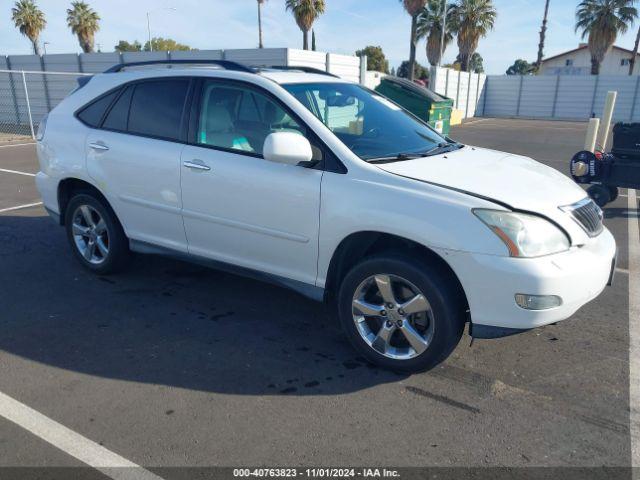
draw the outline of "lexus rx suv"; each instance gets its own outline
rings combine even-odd
[[[255,69],[227,61],[121,65],[87,79],[41,122],[36,144],[41,168],[35,179],[47,211],[65,229],[73,252],[82,265],[101,276],[124,268],[131,252],[170,255],[274,282],[331,305],[353,346],[369,361],[390,369],[416,371],[432,368],[453,352],[468,322],[471,337],[497,338],[566,319],[603,291],[615,271],[616,241],[603,225],[601,210],[566,176],[529,158],[461,144],[443,136],[393,102],[357,84],[309,68]]]

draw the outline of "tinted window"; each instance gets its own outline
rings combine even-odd
[[[182,114],[189,84],[189,80],[179,79],[170,79],[168,80],[158,80],[136,84],[133,93],[129,117],[128,132],[175,140],[179,139]]]
[[[104,120],[102,127],[108,129],[127,132],[129,111],[132,95],[134,87],[130,86],[118,99],[114,104]]]
[[[296,132],[304,135],[307,131],[297,122],[278,104],[267,96],[253,89],[239,86],[222,84],[218,82],[207,82],[203,85],[197,143],[242,151],[261,155],[265,138],[272,133],[282,131]]]
[[[105,112],[120,90],[118,90],[96,100],[79,112],[78,117],[85,123],[93,127],[97,127],[99,126]]]

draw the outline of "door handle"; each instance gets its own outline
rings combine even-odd
[[[108,151],[109,149],[110,148],[102,143],[91,143],[90,142],[89,147],[95,150],[104,151]]]
[[[211,168],[203,163],[198,163],[198,161],[184,161],[183,166],[191,169],[205,171],[209,171],[212,169]]]

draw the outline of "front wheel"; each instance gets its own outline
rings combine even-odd
[[[345,277],[340,288],[338,302],[340,320],[348,338],[356,349],[369,361],[385,368],[412,372],[430,369],[448,357],[460,340],[465,325],[465,304],[450,274],[439,267],[407,257],[396,255],[370,257],[354,267]]]

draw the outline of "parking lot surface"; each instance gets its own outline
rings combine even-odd
[[[32,176],[38,169],[34,145],[0,146],[0,392],[10,400],[0,402],[0,467],[72,467],[86,464],[64,444],[58,445],[57,424],[87,442],[84,452],[115,455],[167,478],[172,474],[157,467],[258,466],[388,466],[627,467],[631,465],[630,405],[629,232],[637,218],[637,205],[629,206],[627,192],[606,208],[606,224],[616,237],[620,253],[615,285],[567,321],[508,338],[470,342],[466,335],[450,359],[430,372],[410,376],[369,367],[345,341],[336,320],[327,315],[325,308],[286,289],[160,257],[135,255],[126,273],[102,278],[88,273],[73,259],[63,229],[53,223],[40,205]],[[462,142],[531,156],[566,173],[570,157],[582,147],[587,124],[514,120],[477,119],[453,129],[451,137]],[[20,405],[34,410],[53,423],[29,428],[19,425]]]

